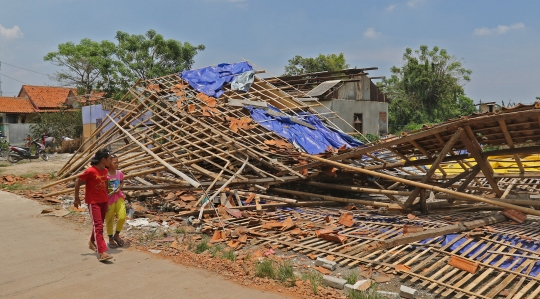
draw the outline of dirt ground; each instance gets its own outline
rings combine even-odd
[[[13,164],[4,159],[0,158],[0,174],[18,175],[18,176],[30,174],[34,173],[37,174],[49,174],[57,171],[61,169],[71,157],[71,154],[50,154],[49,161],[44,161],[40,159],[32,160],[24,160],[17,163]]]

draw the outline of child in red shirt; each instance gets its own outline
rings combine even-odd
[[[113,258],[107,252],[107,246],[103,237],[103,225],[108,206],[108,190],[107,181],[108,169],[106,168],[111,162],[110,152],[106,149],[99,149],[91,161],[92,166],[85,170],[85,172],[78,177],[75,183],[75,197],[74,206],[78,208],[80,206],[79,189],[83,181],[86,185],[85,194],[85,202],[88,206],[89,213],[93,223],[93,228],[89,244],[91,249],[98,252],[100,261],[102,262]],[[95,244],[93,243],[97,243],[97,249]]]

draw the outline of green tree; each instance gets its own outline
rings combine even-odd
[[[114,43],[107,41],[97,42],[85,38],[78,44],[71,42],[63,43],[58,46],[58,51],[48,53],[44,58],[45,61],[49,61],[53,64],[63,68],[54,74],[54,78],[63,85],[75,87],[83,94],[89,94],[96,89],[109,90],[114,84],[114,69],[115,65],[114,56],[116,49]]]
[[[191,68],[194,62],[194,56],[200,51],[205,49],[204,45],[194,46],[187,42],[182,43],[179,41],[171,39],[166,40],[163,36],[157,33],[153,30],[149,30],[145,35],[131,35],[121,31],[117,31],[116,38],[118,42],[117,49],[117,56],[119,64],[118,70],[119,74],[122,78],[123,88],[126,88],[134,84],[139,78],[144,80],[179,72]]]
[[[60,145],[62,140],[61,137],[66,136],[72,138],[77,138],[81,137],[83,131],[82,116],[81,110],[77,110],[73,111],[68,109],[60,108],[60,112],[53,112],[39,113],[34,120],[36,122],[30,125],[30,131],[33,138],[39,138],[43,132],[47,132],[49,136],[55,137],[57,145]]]
[[[314,58],[305,58],[298,55],[288,60],[289,65],[285,66],[285,71],[284,76],[293,76],[308,73],[327,71],[337,71],[349,68],[349,64],[347,64],[343,53],[338,54],[330,54],[326,55],[320,54]]]
[[[463,115],[467,115],[475,111],[474,103],[471,99],[465,96],[463,86],[470,81],[471,70],[464,68],[462,63],[444,49],[440,49],[435,46],[430,50],[427,45],[422,45],[417,51],[407,48],[403,56],[403,66],[391,68],[392,75],[383,81],[382,86],[389,101],[389,124],[391,132],[399,131],[402,127],[409,125],[440,122]]]

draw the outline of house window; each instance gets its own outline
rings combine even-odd
[[[363,133],[363,114],[359,113],[355,113],[354,115],[353,126],[358,132]]]
[[[9,123],[18,123],[18,115],[16,114],[7,114],[6,117],[7,118],[6,122]]]

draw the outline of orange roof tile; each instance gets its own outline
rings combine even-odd
[[[35,109],[29,99],[25,98],[11,97],[0,97],[0,113],[34,113]]]
[[[23,85],[19,94],[20,96],[25,92],[29,99],[33,102],[35,106],[39,109],[57,108],[65,103],[68,96],[74,96],[72,88],[61,87],[41,86],[37,86]]]

